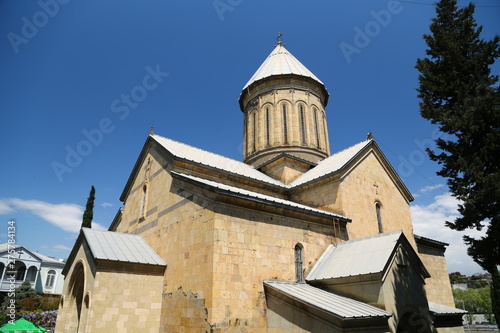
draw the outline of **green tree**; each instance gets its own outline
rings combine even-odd
[[[91,188],[89,196],[87,200],[86,207],[86,208],[83,214],[83,218],[81,227],[84,227],[91,228],[91,224],[93,219],[93,212],[95,196],[95,190],[94,186],[91,186]]]
[[[492,306],[489,287],[485,287],[478,289],[470,289],[465,290],[457,289],[453,289],[453,293],[455,302],[455,306],[458,308],[465,308],[468,312],[468,319],[470,323],[474,314],[485,314],[491,320]]]
[[[440,0],[436,6],[437,17],[433,19],[430,28],[431,34],[423,35],[428,47],[425,59],[418,59],[416,67],[419,71],[419,92],[421,116],[437,125],[446,138],[437,138],[436,143],[438,152],[427,149],[431,159],[443,166],[437,174],[446,178],[450,190],[454,197],[460,200],[459,210],[460,216],[454,221],[445,223],[449,228],[461,231],[468,229],[486,230],[485,236],[480,238],[464,236],[464,240],[468,247],[468,254],[485,270],[492,274],[491,298],[496,319],[500,323],[500,277],[498,269],[500,262],[500,155],[499,151],[500,133],[500,90],[497,84],[498,76],[492,75],[490,67],[500,55],[499,37],[495,36],[490,42],[480,38],[482,27],[477,25],[473,16],[475,7],[472,3],[463,8],[457,8],[456,0]]]

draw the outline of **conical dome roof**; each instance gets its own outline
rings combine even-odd
[[[293,74],[306,77],[309,77],[324,85],[321,81],[298,60],[283,46],[281,41],[273,50],[262,64],[246,84],[243,89],[245,89],[255,82],[268,77],[276,75],[280,75]]]

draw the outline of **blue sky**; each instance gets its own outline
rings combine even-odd
[[[422,0],[417,3],[374,0],[314,1],[211,0],[207,1],[86,1],[52,0],[30,1],[2,0],[0,4],[0,153],[0,242],[7,241],[7,220],[16,219],[16,242],[35,251],[58,258],[66,258],[76,238],[90,186],[96,186],[95,227],[107,228],[121,205],[119,197],[152,125],[156,133],[206,150],[241,160],[243,116],[237,103],[241,89],[272,50],[277,32],[282,32],[287,49],[324,82],[331,95],[327,111],[332,153],[364,140],[370,130],[415,197],[412,208],[415,232],[450,243],[447,253],[449,270],[472,274],[481,270],[467,256],[459,233],[443,228],[444,221],[456,215],[456,201],[449,194],[444,180],[434,175],[439,166],[429,160],[423,150],[438,135],[434,126],[420,117],[416,93],[418,72],[414,68],[417,58],[424,56],[426,46],[422,38],[435,14],[432,1]],[[500,2],[496,0],[478,1],[476,20],[484,26],[483,37],[490,38],[500,31]],[[498,63],[493,72],[500,73]]]

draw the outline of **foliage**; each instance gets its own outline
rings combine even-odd
[[[456,0],[440,0],[436,7],[437,17],[433,19],[430,29],[433,35],[423,35],[428,47],[425,59],[418,59],[416,67],[419,71],[419,92],[421,116],[438,125],[441,132],[447,134],[446,138],[438,138],[435,143],[440,151],[427,150],[431,159],[438,162],[442,167],[438,174],[446,178],[452,195],[460,200],[459,211],[460,215],[454,222],[445,222],[449,228],[461,231],[474,228],[478,230],[486,229],[486,236],[479,238],[464,236],[464,240],[468,247],[468,253],[478,264],[492,275],[492,298],[497,319],[500,319],[500,284],[498,270],[500,262],[500,161],[498,146],[500,139],[500,88],[496,85],[499,77],[491,74],[490,67],[500,55],[500,39],[497,35],[490,42],[480,38],[482,27],[478,27],[473,16],[475,7],[472,3],[463,8],[458,9]]]
[[[37,310],[39,311],[32,312],[20,313],[19,318],[23,318],[31,322],[36,325],[46,328],[51,328],[55,327],[57,316],[58,311],[57,310],[47,311],[43,311]]]
[[[472,321],[472,316],[475,314],[492,314],[492,306],[489,287],[484,287],[479,289],[470,289],[465,290],[459,289],[453,289],[453,294],[455,302],[455,306],[461,309],[465,308],[469,312],[468,315],[469,321]]]
[[[34,288],[32,288],[30,280],[26,279],[19,287],[15,289],[15,297],[14,297],[16,305],[17,310],[23,309],[23,305],[31,307],[33,303],[39,304],[40,297]],[[10,298],[7,298],[4,303],[4,306],[10,302]]]
[[[91,224],[93,219],[93,212],[95,196],[95,190],[94,186],[91,186],[91,188],[88,199],[87,198],[86,208],[83,215],[82,223],[81,227],[84,227],[91,228]]]
[[[36,290],[31,287],[31,282],[27,279],[15,290],[15,301],[16,319],[23,318],[37,325],[45,327],[51,327],[52,323],[55,323],[55,318],[57,315],[57,310],[59,305],[60,297],[56,297],[45,295],[41,295],[37,294]],[[1,312],[3,313],[7,313],[7,307],[10,303],[10,298],[6,297],[2,305]],[[0,325],[7,323],[11,318],[6,315],[0,315]]]

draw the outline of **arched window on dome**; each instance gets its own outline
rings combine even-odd
[[[284,143],[287,144],[288,142],[288,135],[287,118],[287,109],[286,104],[283,104],[282,108],[283,118],[283,125]]]
[[[313,109],[314,123],[316,138],[316,144],[318,149],[322,148],[321,147],[320,142],[320,137],[318,124],[317,109],[315,108]]]
[[[270,146],[270,120],[269,109],[267,106],[265,111],[266,123],[266,145],[269,146]]]
[[[306,145],[306,126],[305,122],[304,109],[303,105],[300,105],[299,108],[300,125],[301,129],[301,136],[302,144]]]
[[[383,233],[383,228],[381,212],[381,206],[379,202],[376,202],[375,206],[377,219],[378,229],[379,233]]]
[[[295,272],[296,282],[300,283],[303,282],[303,246],[299,243],[298,242],[295,246],[294,250],[295,264]]]
[[[256,130],[257,126],[256,119],[256,112],[253,112],[252,119],[253,117],[253,150],[255,153],[256,149],[257,134]]]

